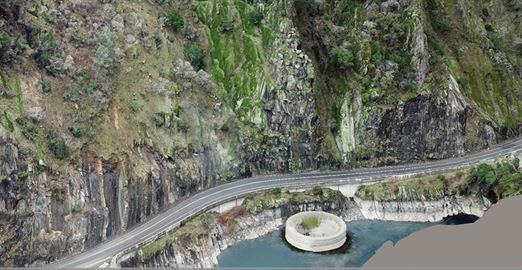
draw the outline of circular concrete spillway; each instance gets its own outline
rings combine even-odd
[[[289,217],[286,222],[285,229],[285,237],[288,243],[297,248],[302,250],[314,252],[323,252],[336,249],[342,247],[346,241],[346,223],[338,216],[324,212],[316,211],[311,212],[302,212]]]

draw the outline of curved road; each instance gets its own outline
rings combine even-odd
[[[248,178],[221,185],[205,190],[186,199],[166,211],[128,231],[79,254],[48,265],[53,268],[62,267],[70,268],[85,267],[97,267],[107,262],[117,254],[144,242],[149,241],[159,234],[169,230],[192,216],[217,205],[244,195],[277,187],[295,187],[299,186],[343,183],[348,184],[368,183],[375,182],[387,177],[393,176],[440,173],[459,168],[473,166],[483,161],[514,152],[522,150],[522,138],[506,142],[491,149],[462,157],[438,161],[395,166],[332,172],[317,172],[294,175],[276,175]]]

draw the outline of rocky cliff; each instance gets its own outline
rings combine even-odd
[[[439,221],[446,217],[461,214],[466,214],[481,217],[491,204],[487,199],[474,197],[445,197],[439,200],[433,201],[365,201],[356,197],[356,203],[365,219],[371,219],[410,222],[434,222]]]
[[[183,198],[208,187],[237,178],[268,173],[408,162],[462,155],[520,132],[520,43],[516,30],[520,28],[520,5],[513,1],[496,1],[487,4],[462,1],[340,1],[286,0],[270,1],[190,0],[120,1],[20,1],[0,2],[0,224],[0,266],[41,265],[88,248],[145,220]]]
[[[197,217],[173,232],[163,236],[151,243],[115,260],[119,266],[128,267],[214,267],[218,265],[217,257],[225,249],[238,242],[256,238],[279,229],[288,217],[300,211],[325,211],[334,213],[342,217],[346,222],[363,219],[374,219],[392,221],[400,221],[437,222],[448,216],[464,213],[481,217],[490,205],[489,201],[474,196],[468,197],[453,197],[448,196],[436,201],[425,201],[421,200],[404,202],[397,201],[383,202],[365,200],[359,197],[349,198],[343,197],[341,204],[338,199],[303,203],[295,200],[285,201],[275,206],[266,204],[264,210],[256,208],[250,208],[248,203],[233,208],[227,212],[219,214],[214,212],[210,212]],[[269,195],[264,195],[267,200],[274,199]],[[254,213],[246,210],[257,209]]]
[[[274,207],[267,206],[260,208],[251,208],[248,203],[235,207],[228,211],[220,214],[213,212],[202,214],[181,227],[149,244],[139,249],[131,256],[121,256],[125,259],[115,260],[120,266],[131,267],[188,267],[192,268],[213,267],[218,264],[217,258],[221,251],[238,242],[256,238],[279,229],[287,217],[301,211],[326,211],[345,216],[350,219],[358,218],[356,211],[347,211],[348,207],[353,207],[354,203],[346,198],[341,198],[336,196],[329,198],[323,196],[300,198],[294,198],[286,200],[284,195]],[[273,197],[265,194],[260,200],[272,201]]]

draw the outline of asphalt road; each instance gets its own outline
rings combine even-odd
[[[431,174],[444,172],[463,167],[473,166],[485,160],[490,159],[516,151],[522,150],[522,139],[507,142],[490,149],[463,157],[431,162],[419,163],[404,165],[333,172],[315,172],[296,175],[274,175],[248,178],[217,186],[200,192],[180,202],[168,210],[124,233],[101,243],[94,247],[79,254],[48,265],[53,268],[63,267],[68,268],[75,268],[98,267],[111,259],[115,255],[138,244],[152,239],[157,235],[188,219],[192,216],[219,204],[248,194],[278,187],[295,187],[309,185],[320,185],[341,183],[346,184],[368,183],[375,182],[387,177],[412,174],[427,173]]]

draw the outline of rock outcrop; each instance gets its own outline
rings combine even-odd
[[[355,201],[362,214],[365,219],[412,222],[434,222],[439,221],[446,217],[461,214],[466,214],[481,217],[491,204],[487,199],[474,197],[446,197],[435,201],[366,201],[356,197]]]
[[[360,198],[345,198],[345,203],[335,208],[328,202],[323,203],[297,204],[287,203],[278,208],[268,209],[254,215],[249,214],[236,218],[234,222],[233,230],[219,223],[215,216],[208,222],[205,233],[189,236],[178,235],[174,241],[155,252],[152,256],[144,257],[144,253],[141,249],[133,252],[131,256],[122,256],[123,260],[115,260],[120,266],[129,267],[187,267],[191,268],[214,267],[218,265],[217,257],[225,249],[241,241],[252,239],[265,235],[281,228],[287,218],[295,213],[303,211],[327,211],[343,217],[346,222],[363,219],[374,219],[390,221],[400,221],[437,222],[448,216],[464,213],[481,217],[489,205],[487,200],[474,197],[464,197],[460,198],[446,197],[438,201],[381,202],[365,201]]]
[[[221,252],[223,250],[238,242],[257,238],[279,229],[286,218],[300,211],[327,211],[339,214],[343,213],[346,206],[336,206],[326,200],[324,203],[319,203],[297,204],[287,203],[278,208],[268,209],[254,215],[249,214],[235,219],[232,229],[228,226],[221,224],[214,219],[210,221],[205,233],[194,237],[186,237],[180,236],[179,240],[167,245],[152,256],[148,258],[143,258],[143,253],[135,252],[135,255],[118,262],[121,266],[130,267],[145,267],[204,268],[215,267],[218,263],[217,258]],[[346,202],[347,206],[351,202]]]
[[[518,50],[521,42],[516,34],[518,16],[498,0],[489,6],[458,0],[454,12],[441,5],[428,9],[417,1],[355,1],[335,7],[324,1],[307,1],[310,5],[296,6],[300,1],[238,1],[220,0],[198,1],[89,1],[0,1],[0,266],[38,266],[82,251],[127,230],[196,192],[234,179],[265,174],[408,162],[457,156],[492,145],[501,139],[521,133],[520,74]],[[179,15],[183,22],[175,25],[164,14]],[[462,43],[463,29],[472,33],[470,40]],[[443,29],[464,20],[463,28]],[[341,52],[339,61],[334,61],[334,49]]]

